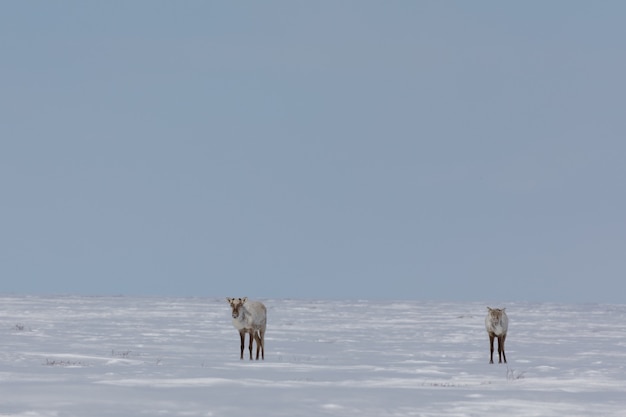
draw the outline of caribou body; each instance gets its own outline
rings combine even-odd
[[[239,331],[240,337],[240,359],[243,359],[244,346],[245,342],[245,335],[249,333],[249,344],[250,360],[252,360],[253,340],[257,342],[256,357],[257,361],[261,352],[261,358],[264,359],[264,336],[266,328],[266,308],[261,302],[249,301],[247,297],[243,298],[227,298],[227,302],[229,303],[232,310],[232,322],[234,327]]]
[[[507,363],[504,347],[506,337],[508,328],[508,318],[504,309],[493,309],[487,306],[488,313],[485,319],[485,324],[486,330],[489,336],[490,344],[490,363],[493,364],[494,340],[496,337],[498,341],[498,348],[499,364],[504,360],[504,363]]]

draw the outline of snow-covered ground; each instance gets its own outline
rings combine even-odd
[[[498,416],[626,416],[626,305],[586,305],[511,303],[491,307],[506,307],[510,322],[506,353],[509,364],[489,364],[488,338],[484,328],[486,303],[459,303],[396,301],[263,300],[268,308],[265,361],[239,360],[239,333],[231,326],[230,308],[224,299],[181,298],[0,296],[0,416],[44,417],[51,416],[289,416]]]

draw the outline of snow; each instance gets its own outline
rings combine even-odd
[[[543,416],[626,416],[626,305],[525,303],[511,302],[490,307],[506,307],[510,322],[506,348],[508,364],[489,364],[489,346],[484,324],[487,303],[458,303],[401,301],[262,300],[268,308],[265,361],[255,361],[239,360],[239,335],[233,325],[226,299],[54,296],[0,296],[0,416],[40,417],[89,416],[400,416]]]

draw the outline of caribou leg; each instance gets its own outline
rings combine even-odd
[[[253,347],[253,334],[252,330],[249,334],[249,344],[250,360],[254,359],[253,358],[253,353],[252,355]]]
[[[504,347],[506,336],[506,334],[502,334],[504,335],[498,336],[498,345],[499,359],[499,363],[502,363],[502,359],[504,359],[504,363],[507,363]]]
[[[243,359],[243,355],[245,342],[245,332],[240,330],[239,335],[240,333],[240,357],[241,361]]]

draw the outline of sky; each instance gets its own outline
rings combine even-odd
[[[626,25],[626,3],[570,1],[499,2],[495,1],[253,1],[79,1],[5,2],[0,17],[0,294],[43,294],[221,296],[267,298],[495,300],[626,303],[626,139]]]

